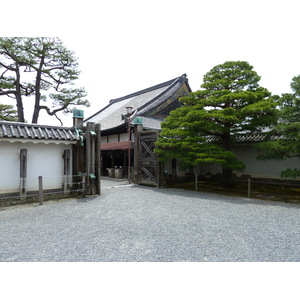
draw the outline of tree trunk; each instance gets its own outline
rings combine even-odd
[[[40,91],[41,73],[39,70],[37,73],[35,88],[35,102],[34,111],[32,117],[32,123],[35,124],[38,122],[39,113],[40,109],[40,101],[41,95]]]
[[[16,74],[16,92],[15,94],[17,111],[18,117],[18,121],[21,122],[25,122],[24,113],[24,109],[22,99],[20,81],[20,73],[19,66],[17,65],[15,70]]]
[[[40,101],[40,92],[36,92],[35,101],[34,111],[32,117],[32,123],[35,124],[38,122],[39,113],[40,109],[39,105]]]
[[[17,108],[18,122],[25,122],[24,111],[21,95],[21,94],[16,93],[16,104]]]
[[[45,49],[43,49],[43,54],[42,54],[39,67],[37,71],[35,86],[35,103],[34,110],[32,118],[32,123],[34,124],[38,122],[38,120],[40,109],[41,90],[41,83],[42,69],[44,64],[45,56]]]

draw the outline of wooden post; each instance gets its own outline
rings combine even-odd
[[[83,127],[83,118],[79,117],[73,117],[73,126],[77,128],[78,129],[82,129]]]
[[[95,175],[95,166],[96,162],[95,151],[95,142],[97,137],[93,134],[92,136],[92,131],[95,131],[95,123],[91,122],[87,122],[85,137],[86,137],[86,170],[87,176],[86,180],[87,188],[87,194],[96,194],[96,192],[95,179],[91,178],[91,174]]]
[[[176,159],[172,159],[172,179],[175,180],[173,179],[177,178],[177,161]]]
[[[195,189],[197,192],[198,188],[198,174],[196,169],[196,165],[194,168],[195,180]]]
[[[73,145],[73,156],[72,154],[73,162],[73,174],[76,175],[80,175],[78,174],[83,173],[87,170],[85,170],[84,161],[85,161],[84,154],[85,156],[84,149],[84,141],[78,140],[77,144]],[[84,116],[83,111],[79,111],[77,109],[75,113],[75,111],[73,111],[73,127],[78,130],[79,138],[83,138],[84,137],[80,135],[79,131],[82,132],[83,130],[83,122]]]
[[[95,177],[96,175],[96,157],[95,153],[96,143],[96,137],[94,136],[91,140],[91,167],[90,165],[91,175],[92,173]],[[92,195],[96,194],[96,183],[94,178],[92,178],[91,182],[90,180],[91,188],[91,193]],[[95,129],[94,127],[93,129]]]
[[[130,122],[131,122],[130,118],[130,114],[128,114],[128,182],[130,185],[131,181],[131,133]]]
[[[90,194],[90,184],[91,180],[89,174],[90,176],[91,170],[91,138],[90,134],[91,126],[91,122],[88,122],[86,128],[85,136],[86,140],[86,177],[86,184],[87,194]]]
[[[143,129],[143,125],[139,124],[135,124],[134,127],[134,177],[133,177],[135,181],[133,182],[139,184],[139,175],[140,163],[139,159],[140,139],[140,133]]]
[[[38,177],[39,187],[39,205],[43,205],[43,181],[42,176],[40,176]]]
[[[248,198],[251,198],[251,178],[248,178]]]
[[[70,193],[70,186],[69,182],[70,170],[70,150],[64,150],[63,159],[64,157],[64,194],[66,194]]]
[[[161,165],[158,159],[157,155],[155,155],[156,159],[156,181],[157,179],[156,187],[159,188],[161,184],[161,175],[160,177],[161,169]],[[158,141],[159,133],[158,129],[157,131],[156,129],[156,141]]]
[[[96,184],[97,194],[100,195],[101,195],[101,125],[99,124],[95,124],[96,140],[96,182],[97,180]]]
[[[86,195],[86,174],[83,174],[82,177],[82,196],[85,197]]]
[[[27,187],[27,149],[20,149],[20,188],[19,190],[20,198],[22,198],[26,197]]]

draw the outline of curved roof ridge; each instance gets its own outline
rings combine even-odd
[[[149,109],[149,104],[158,105],[158,103],[155,103],[159,100],[165,100],[160,98],[164,97],[169,92],[173,90],[174,88],[178,89],[179,87],[176,88],[176,84],[179,84],[180,88],[186,80],[186,74],[183,74],[183,75],[175,79],[174,82],[171,83],[167,89],[163,91],[158,95],[150,101],[146,103],[137,109],[138,113],[138,115],[143,114],[147,111],[147,106]],[[189,85],[188,88],[190,88]],[[153,108],[152,106],[151,108]]]
[[[167,81],[150,87],[127,95],[119,98],[112,99],[108,102],[110,103],[89,117],[84,120],[84,122],[86,122],[105,110],[110,106],[115,103],[117,103],[134,97],[162,88],[170,85],[171,86],[178,82],[184,82],[186,79],[187,75],[185,74]]]
[[[176,81],[180,80],[183,76],[186,76],[186,74],[184,74],[180,76],[162,83],[158,84],[142,90],[127,95],[119,98],[112,99],[111,98],[110,103],[121,101],[130,98],[155,90],[172,84],[173,85]]]

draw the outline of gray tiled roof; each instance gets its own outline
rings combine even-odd
[[[125,107],[130,106],[134,107],[133,108],[134,117],[141,116],[145,117],[150,110],[158,106],[175,94],[182,85],[186,78],[186,73],[181,76],[168,81],[146,89],[137,92],[123,97],[111,100],[108,105],[101,110],[90,117],[84,120],[84,122],[90,122],[101,123],[101,130],[105,130],[118,127],[124,124],[124,119],[122,119],[122,115],[126,115],[126,111]],[[158,122],[152,121],[153,124],[155,129],[158,125]],[[149,119],[144,121],[150,124]]]
[[[75,130],[71,127],[64,127],[52,126],[33,124],[29,124],[20,122],[16,122],[0,121],[0,138],[30,139],[45,140],[50,140],[73,141],[77,141],[77,136]]]
[[[235,138],[238,143],[251,143],[262,142],[266,140],[267,136],[267,135],[263,133],[261,134],[248,134],[236,136]],[[272,140],[280,140],[285,139],[284,136],[278,135],[273,135],[269,138]]]
[[[161,124],[163,120],[163,119],[152,117],[142,117],[143,123],[143,127],[147,129],[147,128],[151,129],[160,130],[161,128]]]
[[[265,140],[266,140],[267,135],[263,133],[259,134],[258,133],[256,134],[244,134],[234,136],[234,139],[236,143],[255,143],[262,142]],[[279,140],[285,138],[282,136],[276,135],[272,135],[274,136],[271,136],[271,140]],[[210,142],[215,141],[219,138],[212,136],[211,137],[207,137],[206,142]]]
[[[262,134],[247,134],[245,135],[236,136],[235,138],[236,142],[241,143],[251,143],[260,142],[264,141],[264,140],[266,136]]]

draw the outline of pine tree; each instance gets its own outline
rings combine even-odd
[[[18,121],[17,111],[13,109],[15,108],[11,105],[0,104],[0,120],[11,121]]]
[[[275,103],[269,91],[258,84],[260,78],[248,62],[240,61],[230,61],[214,67],[205,75],[200,90],[193,92],[190,96],[181,98],[183,105],[171,113],[162,124],[162,130],[157,145],[157,152],[161,160],[180,159],[182,167],[209,163],[213,163],[222,167],[224,179],[229,180],[233,170],[242,170],[244,166],[243,162],[239,161],[232,151],[236,136],[243,134],[260,133],[262,129],[275,121]]]
[[[259,148],[265,152],[259,157],[262,159],[277,159],[282,160],[294,157],[300,157],[300,75],[293,78],[291,84],[292,93],[288,93],[282,94],[278,101],[279,110],[278,113],[278,124],[269,132],[267,141],[259,145]],[[281,176],[287,178],[294,178],[300,177],[300,168],[295,168],[293,169],[287,169],[282,171]]]
[[[65,113],[70,112],[70,107],[80,105],[89,106],[89,102],[85,99],[86,95],[85,89],[81,87],[74,87],[75,82],[79,77],[78,63],[74,53],[66,48],[59,38],[36,37],[38,38],[0,38],[0,96],[7,96],[15,99],[18,113],[18,121],[25,122],[23,101],[24,97],[34,97],[34,103],[32,119],[31,123],[37,123],[40,111],[45,110],[50,116],[54,116],[62,123],[56,114],[61,111]]]

